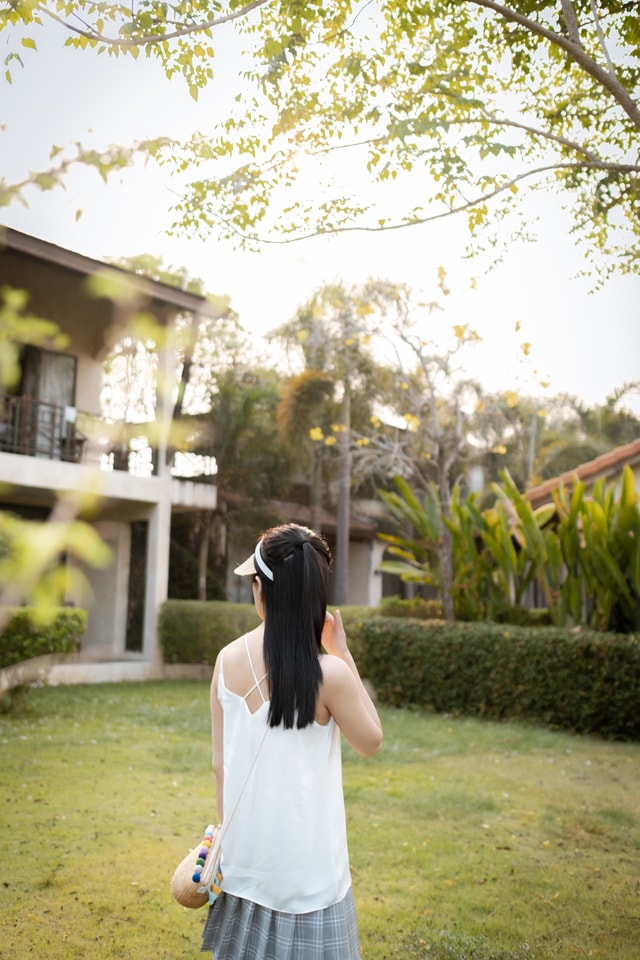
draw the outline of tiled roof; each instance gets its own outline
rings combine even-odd
[[[294,502],[277,500],[270,500],[269,505],[275,513],[282,517],[285,522],[291,522],[306,526],[311,526],[311,508],[307,505]],[[351,514],[349,523],[350,539],[358,541],[374,539],[379,525],[374,520]],[[337,518],[335,514],[324,509],[321,513],[321,529],[323,534],[330,536],[335,536],[337,528]],[[229,491],[219,490],[218,499],[238,507],[242,504],[242,497]]]
[[[47,262],[82,276],[90,276],[107,270],[112,274],[121,276],[127,283],[146,296],[161,303],[166,303],[183,310],[194,312],[217,319],[227,310],[206,297],[186,291],[172,285],[141,276],[130,271],[61,247],[37,237],[6,227],[0,226],[0,253],[5,249],[36,260]]]
[[[626,463],[633,467],[640,463],[640,438],[616,448],[598,457],[541,484],[527,490],[525,495],[534,508],[549,501],[553,490],[557,489],[561,485],[570,486],[575,477],[584,482],[593,481],[601,477],[610,477],[619,475]]]

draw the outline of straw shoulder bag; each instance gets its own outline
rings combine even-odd
[[[252,773],[269,728],[266,727],[263,735],[233,809],[222,825],[215,827],[210,825],[205,829],[203,838],[199,846],[191,850],[180,862],[173,875],[171,882],[171,893],[178,903],[187,908],[199,908],[208,903],[212,906],[222,889],[221,850],[223,837],[235,813],[242,795]]]
[[[214,903],[221,890],[222,878],[220,860],[221,828],[210,825],[205,829],[203,838],[199,846],[189,852],[178,865],[171,880],[171,891],[174,898],[181,905],[188,908],[199,908],[208,903]]]

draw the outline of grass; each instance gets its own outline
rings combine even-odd
[[[386,741],[380,756],[364,761],[345,748],[344,775],[353,877],[364,960],[631,960],[637,956],[640,922],[638,865],[640,849],[640,744],[615,743],[527,726],[382,710]],[[201,683],[151,683],[47,688],[31,691],[15,712],[0,717],[1,801],[0,864],[0,959],[22,960],[35,954],[54,960],[132,958],[139,960],[196,960],[204,911],[186,911],[171,900],[168,885],[173,867],[213,817],[207,686]]]

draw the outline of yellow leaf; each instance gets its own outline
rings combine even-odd
[[[529,356],[532,346],[531,342],[526,342],[521,344],[521,349],[522,351],[525,356]]]
[[[36,44],[33,39],[29,37],[22,38],[22,46],[28,48],[36,50]]]
[[[506,391],[504,395],[507,405],[511,408],[516,407],[518,400],[518,394],[513,391]]]
[[[507,448],[502,444],[497,444],[492,450],[493,453],[501,455],[505,455],[507,452]]]
[[[454,333],[457,339],[463,340],[466,334],[469,325],[454,325],[453,328]]]

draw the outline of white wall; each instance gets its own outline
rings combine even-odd
[[[116,657],[125,649],[131,538],[131,526],[126,523],[101,521],[94,524],[97,532],[113,553],[112,563],[105,569],[85,568],[83,572],[90,585],[93,595],[87,606],[89,611],[87,632],[82,642],[83,651],[103,652],[108,649],[110,655]]]

